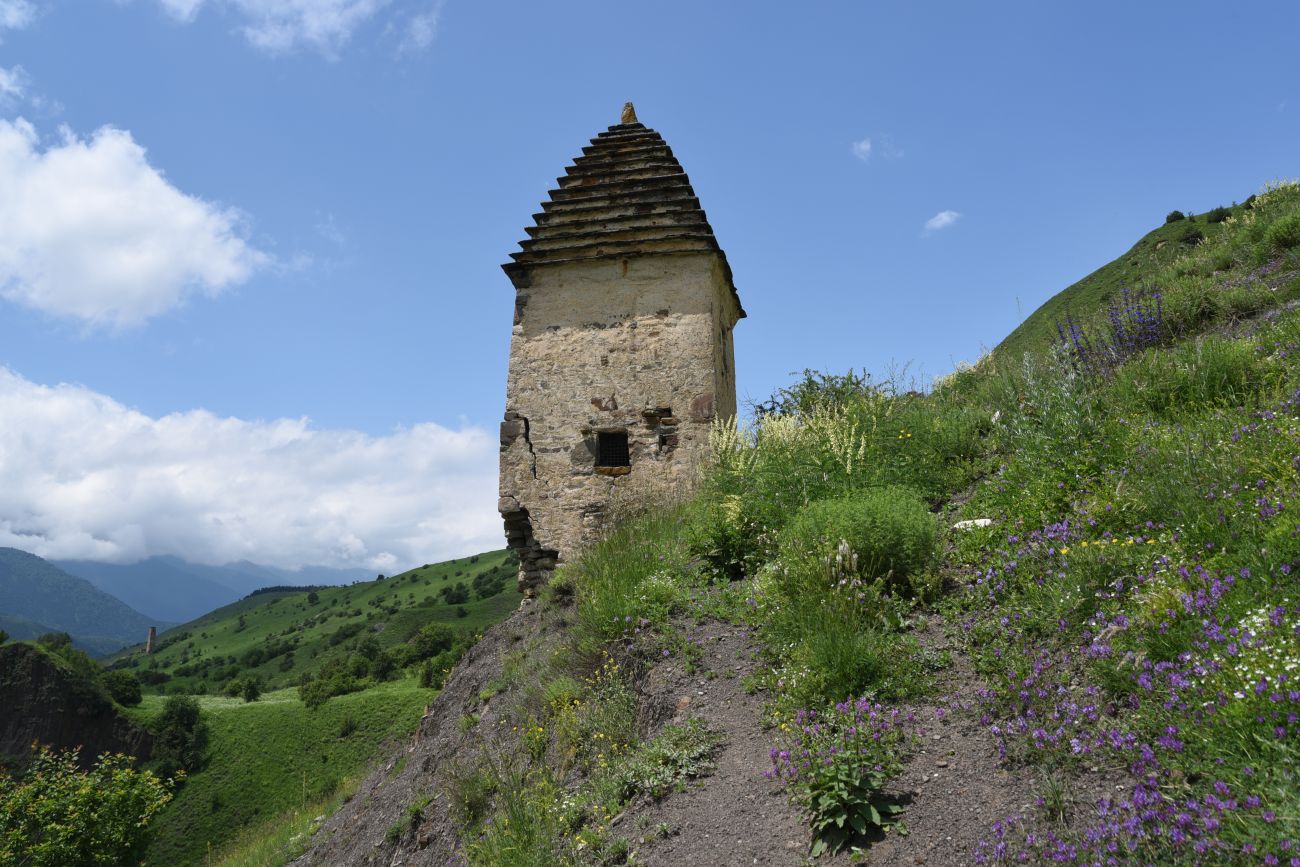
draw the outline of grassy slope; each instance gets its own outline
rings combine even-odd
[[[365,769],[391,741],[408,736],[415,728],[424,708],[435,692],[420,688],[412,677],[353,694],[335,697],[314,712],[306,709],[293,689],[268,693],[255,703],[220,697],[200,698],[211,731],[207,766],[191,776],[161,816],[148,857],[149,865],[203,864],[210,853],[219,851],[245,826],[268,820],[333,794],[339,786]],[[142,720],[160,711],[163,697],[151,696],[133,714]],[[355,730],[343,737],[345,719],[354,722]]]
[[[984,365],[952,375],[927,397],[868,390],[803,418],[766,417],[755,435],[720,436],[716,463],[694,501],[633,519],[555,575],[539,603],[574,608],[573,652],[529,656],[524,688],[507,692],[519,735],[513,762],[482,763],[454,797],[471,821],[462,831],[469,863],[481,867],[606,864],[635,846],[608,820],[626,807],[626,758],[649,752],[629,723],[618,760],[587,747],[637,716],[627,707],[637,667],[622,660],[693,652],[673,614],[708,613],[753,626],[771,670],[756,682],[770,697],[774,764],[794,799],[829,830],[880,824],[872,794],[843,783],[894,763],[911,748],[887,707],[867,717],[846,695],[907,704],[923,693],[944,656],[926,653],[906,626],[908,607],[937,605],[988,688],[947,710],[1011,756],[1010,769],[1041,776],[1039,805],[1019,822],[991,824],[984,833],[986,863],[1155,863],[1289,863],[1300,809],[1300,596],[1300,536],[1294,514],[1300,495],[1300,309],[1300,185],[1285,185],[1259,197],[1255,209],[1180,254],[1122,263],[1066,292],[1076,317],[1093,319],[1107,286],[1155,284],[1164,292],[1162,342],[1088,375],[1042,352],[1025,365]],[[845,556],[834,540],[852,538],[855,555],[884,543],[903,553],[917,522],[901,506],[870,505],[868,493],[890,483],[908,485],[932,503],[963,503],[930,526],[963,518],[991,518],[988,529],[952,534],[933,568],[871,581],[882,558]],[[1042,349],[1051,343],[1049,309],[1009,345]],[[1124,784],[1105,787],[1111,805],[1099,807],[1085,778],[1100,768]],[[970,863],[972,853],[940,845],[935,863]],[[865,534],[849,536],[858,515],[877,519]],[[709,567],[730,579],[702,594]],[[575,666],[613,654],[596,673]],[[882,585],[901,590],[910,602],[881,594]],[[700,796],[696,809],[729,809]]]
[[[505,616],[518,602],[514,581],[514,567],[508,563],[505,550],[418,568],[380,581],[319,589],[317,604],[309,604],[305,589],[255,594],[160,635],[160,649],[146,660],[137,646],[118,655],[114,664],[140,671],[154,670],[172,675],[164,687],[167,692],[198,693],[219,691],[218,667],[230,672],[229,657],[242,658],[251,651],[293,650],[291,662],[284,651],[251,666],[239,664],[239,674],[256,674],[268,690],[297,684],[304,673],[313,673],[343,645],[330,645],[330,636],[349,624],[364,624],[385,648],[403,642],[420,627],[431,622],[443,622],[463,629],[480,630]],[[463,606],[467,616],[458,617],[458,606],[450,605],[438,597],[439,590],[463,581],[468,587],[476,575],[493,570],[505,578],[502,591],[486,600],[472,597]],[[205,661],[211,662],[206,672],[201,668]]]
[[[1195,216],[1195,223],[1184,220],[1163,225],[1148,233],[1124,254],[1053,296],[1030,315],[993,350],[994,354],[1005,359],[1017,360],[1026,352],[1040,352],[1058,340],[1056,324],[1068,314],[1084,318],[1102,309],[1126,287],[1133,289],[1148,289],[1160,270],[1189,249],[1180,240],[1189,228],[1198,229],[1211,240],[1223,231],[1223,223],[1207,223],[1204,214]],[[1245,211],[1243,205],[1228,209],[1235,215]]]
[[[197,693],[212,734],[205,766],[193,774],[159,818],[149,858],[151,865],[201,864],[256,825],[273,836],[307,805],[329,800],[339,786],[355,780],[382,751],[384,743],[411,734],[434,691],[420,688],[412,675],[359,692],[332,698],[316,710],[307,710],[294,688],[304,674],[314,673],[328,658],[349,653],[362,637],[373,635],[384,648],[400,644],[426,624],[439,622],[477,633],[505,617],[518,603],[513,562],[503,550],[419,568],[384,579],[316,590],[318,602],[310,604],[307,589],[257,593],[161,635],[161,648],[147,661],[136,647],[118,655],[114,666],[172,674],[202,661],[240,657],[258,648],[294,649],[292,657],[282,652],[255,665],[238,667],[238,676],[257,675],[267,691],[257,703],[218,695],[221,686],[212,669],[172,677],[161,689],[168,694]],[[485,572],[500,579],[501,591],[484,599],[474,598],[472,579]],[[143,704],[128,713],[145,723],[160,711],[165,695],[147,695]],[[471,588],[471,598],[462,605],[447,604],[438,591],[460,582]],[[345,641],[330,644],[329,637],[350,624],[362,629]],[[352,720],[356,730],[344,735],[344,719]]]

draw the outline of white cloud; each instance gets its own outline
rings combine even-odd
[[[332,56],[348,42],[354,31],[388,4],[390,0],[156,0],[163,9],[177,19],[188,22],[194,20],[204,5],[226,7],[245,21],[240,30],[250,43],[271,53],[284,53],[304,45]]]
[[[0,0],[0,30],[7,29],[21,29],[31,22],[35,18],[36,6],[29,0]]]
[[[904,152],[902,148],[898,146],[892,137],[886,134],[881,134],[878,139],[878,151],[887,159],[900,159],[904,156]]]
[[[228,286],[242,282],[270,259],[243,240],[239,214],[181,192],[147,161],[145,150],[125,131],[106,126],[85,140],[64,129],[61,143],[42,149],[33,125],[21,119],[0,122],[0,238],[0,296],[35,309],[97,325],[130,326],[180,304],[191,293],[215,295]]]
[[[6,101],[21,98],[26,90],[28,78],[24,70],[20,65],[10,68],[0,67],[0,105],[3,105]]]
[[[933,217],[926,221],[925,226],[926,232],[933,232],[941,230],[954,224],[962,215],[958,212],[951,210],[945,210],[938,213]]]
[[[205,0],[157,0],[163,9],[174,17],[185,22],[192,21]]]
[[[868,161],[872,152],[872,139],[868,137],[852,143],[851,148],[853,155],[860,160],[864,161]]]
[[[426,11],[413,15],[407,23],[402,41],[399,47],[400,52],[416,52],[425,50],[431,46],[437,35],[440,18],[445,0],[436,0]]]
[[[80,385],[42,386],[0,366],[0,518],[0,543],[47,557],[133,562],[146,556],[168,554],[212,564],[242,559],[290,568],[308,564],[366,567],[383,571],[502,547],[503,537],[495,507],[497,442],[479,427],[452,430],[429,422],[379,437],[348,430],[319,430],[305,420],[244,421],[199,410],[152,418]]]

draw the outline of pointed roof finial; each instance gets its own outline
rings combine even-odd
[[[633,103],[629,101],[624,104],[621,114],[620,124],[628,124],[637,123],[638,121]]]

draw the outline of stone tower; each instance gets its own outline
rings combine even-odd
[[[714,418],[735,416],[736,402],[732,328],[744,314],[733,282],[731,270],[685,173],[660,135],[638,122],[629,103],[622,122],[599,134],[560,178],[505,270],[516,290],[505,412],[501,431],[500,502],[508,544],[520,555],[520,590],[531,596],[555,565],[591,542],[614,502],[687,488],[708,451],[708,431]]]

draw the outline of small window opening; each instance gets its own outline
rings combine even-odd
[[[597,432],[597,467],[630,467],[630,457],[628,441],[628,435],[626,431],[616,432]]]

